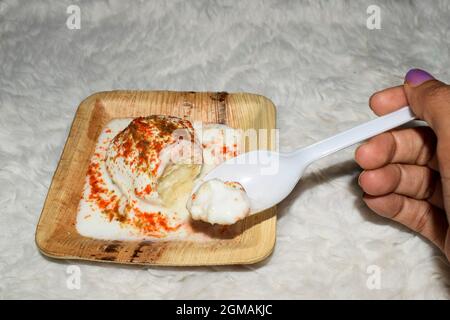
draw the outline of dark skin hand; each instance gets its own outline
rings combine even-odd
[[[449,227],[450,215],[450,86],[435,79],[425,71],[414,69],[407,73],[404,85],[390,88],[375,93],[370,99],[369,103],[374,113],[380,116],[396,110],[408,104],[419,119],[426,121],[429,126],[395,130],[381,134],[369,140],[356,150],[355,160],[364,169],[359,178],[359,183],[364,192],[363,201],[377,214],[389,218],[402,224],[433,242],[446,256],[450,261],[450,231]]]

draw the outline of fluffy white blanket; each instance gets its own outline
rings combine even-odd
[[[276,249],[272,256],[262,263],[250,266],[194,268],[147,268],[48,260],[39,253],[34,242],[34,232],[50,182],[79,102],[93,92],[115,89],[244,91],[262,94],[272,99],[277,107],[282,149],[304,146],[374,117],[366,104],[371,93],[381,88],[402,83],[404,73],[411,67],[422,67],[444,80],[450,81],[448,25],[450,10],[448,1],[332,1],[89,1],[29,1],[7,0],[0,2],[0,285],[0,298],[226,298],[450,298],[450,268],[441,253],[425,240],[400,226],[377,216],[364,206],[356,180],[359,170],[353,159],[353,149],[346,150],[315,163],[292,194],[280,206]],[[370,30],[366,27],[367,7],[375,2],[381,10],[381,29]],[[75,3],[81,10],[81,30],[71,30],[66,27],[67,7]],[[80,290],[67,288],[67,266],[77,264],[81,271]],[[376,281],[371,275],[380,275],[379,290]]]

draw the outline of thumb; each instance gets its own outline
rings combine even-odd
[[[450,86],[437,80],[427,72],[419,69],[411,69],[405,76],[404,90],[409,104],[411,108],[418,118],[426,121],[440,139],[450,139]]]
[[[450,222],[450,86],[435,79],[428,73],[422,70],[414,69],[408,72],[405,78],[404,90],[409,104],[414,113],[421,119],[426,121],[435,133],[438,139],[436,154],[439,166],[443,189],[443,196],[448,218]],[[446,242],[449,246],[450,240],[448,235]]]

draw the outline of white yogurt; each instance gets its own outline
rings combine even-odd
[[[111,240],[155,240],[184,239],[205,241],[210,238],[203,233],[195,231],[190,224],[190,214],[186,207],[191,192],[185,188],[177,189],[183,191],[173,194],[173,202],[168,207],[159,201],[159,196],[156,192],[142,193],[149,184],[153,183],[151,190],[156,190],[156,185],[145,176],[133,175],[128,166],[119,158],[115,164],[110,163],[107,167],[108,149],[111,154],[110,145],[115,136],[127,127],[133,119],[127,118],[111,120],[101,132],[90,165],[78,210],[76,227],[79,233],[88,237]],[[240,132],[220,124],[200,124],[202,131],[194,128],[201,150],[203,161],[201,174],[196,178],[199,179],[210,170],[222,162],[239,154],[240,150]],[[207,214],[202,220],[212,223],[225,224],[231,224],[244,217],[247,213],[245,209],[249,204],[244,191],[240,188],[228,184],[223,186],[213,185],[212,189],[217,191],[209,201],[213,209],[210,220]],[[168,162],[166,158],[169,152],[161,152],[161,171],[157,171],[157,177],[161,175]],[[172,190],[172,183],[182,179],[176,174],[172,179],[166,180],[166,190]],[[149,221],[156,224],[155,228],[141,228]],[[228,203],[225,210],[218,210],[217,203]],[[114,171],[114,182],[111,178],[111,171]],[[101,193],[96,193],[94,189],[102,189]],[[186,178],[185,171],[180,174]],[[175,150],[180,149],[174,143]],[[142,218],[143,213],[147,219]],[[139,190],[138,194],[133,190]]]
[[[129,191],[129,177],[130,173],[126,171],[126,167],[117,170],[115,181],[122,179],[118,173],[122,173],[123,177],[120,184],[114,183],[106,167],[107,155],[111,141],[117,134],[127,127],[132,119],[128,118],[124,119],[116,119],[107,124],[100,135],[90,164],[95,170],[94,175],[88,170],[82,195],[78,209],[76,228],[81,235],[94,238],[110,240],[162,240],[187,238],[189,231],[183,224],[189,220],[189,214],[185,207],[189,194],[180,197],[168,208],[138,197]],[[135,216],[135,209],[124,213],[126,207],[132,201],[132,207],[138,210],[137,212],[150,213],[154,214],[157,219],[156,228],[159,222],[167,224],[169,228],[148,232],[143,232],[142,228],[135,227],[140,217]],[[107,211],[117,206],[123,215],[123,219],[118,219],[117,215],[110,215]],[[100,195],[93,193],[93,187],[105,190]],[[96,180],[93,185],[92,179]]]
[[[241,153],[243,143],[241,130],[231,128],[222,124],[206,124],[197,122],[193,124],[198,139],[202,145],[203,153],[203,164],[201,176],[205,176],[210,171],[218,165],[225,161],[234,157]]]

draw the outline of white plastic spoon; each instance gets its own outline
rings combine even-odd
[[[314,161],[357,143],[406,123],[416,118],[408,106],[404,108],[355,127],[306,147],[287,153],[281,153],[265,150],[252,151],[231,159],[218,166],[205,176],[202,181],[218,178],[223,181],[237,181],[244,187],[251,202],[251,214],[256,213],[275,205],[288,196],[300,179],[308,165]]]

